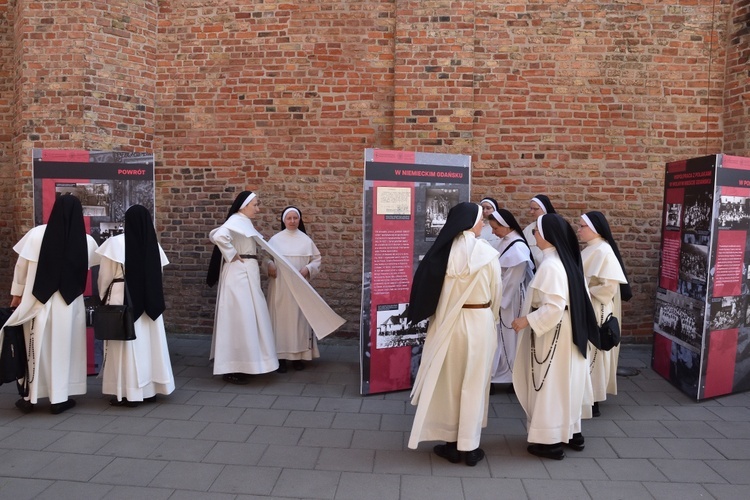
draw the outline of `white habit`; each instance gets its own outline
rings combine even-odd
[[[621,311],[620,284],[626,282],[625,276],[614,252],[608,242],[604,238],[598,237],[587,243],[581,253],[585,275],[588,286],[592,304],[599,326],[610,312],[617,318],[621,326]],[[593,391],[594,401],[605,401],[608,394],[617,395],[617,379],[616,375],[620,345],[608,351],[597,350],[590,342],[588,354]]]
[[[529,286],[523,315],[527,317],[530,327],[519,332],[517,351],[513,374],[513,384],[517,397],[527,416],[528,442],[542,444],[567,443],[574,434],[581,431],[582,405],[587,384],[590,392],[587,362],[573,341],[569,308],[568,278],[556,249],[553,247],[543,250],[543,260]],[[535,361],[531,349],[531,335],[535,336]],[[559,334],[555,343],[556,332],[559,326]]]
[[[316,336],[297,303],[289,283],[277,274],[278,277],[269,279],[268,292],[268,302],[271,320],[276,341],[276,350],[279,359],[294,360],[309,360],[319,357]],[[307,267],[310,280],[319,273],[321,261],[321,255],[313,241],[303,232],[297,229],[293,230],[285,229],[272,237],[268,242],[278,253],[282,254],[297,271]]]
[[[497,326],[498,345],[493,362],[491,382],[496,383],[512,383],[512,373],[516,352],[517,335],[511,326],[512,322],[521,315],[521,311],[526,293],[527,286],[533,277],[532,262],[530,251],[517,231],[511,231],[508,235],[501,239],[499,263],[502,271],[503,296],[500,308],[500,321]]]
[[[256,241],[253,236],[263,238],[255,229],[250,219],[241,213],[235,213],[221,226],[210,233],[209,238],[220,250],[223,258],[218,287],[212,344],[210,358],[214,360],[213,373],[217,375],[231,373],[259,374],[275,371],[278,367],[273,329],[267,305],[261,286],[258,258],[244,258],[232,262],[236,255],[257,255]]]
[[[58,290],[44,305],[33,296],[33,291],[40,251],[46,225],[40,225],[30,230],[13,248],[19,256],[15,267],[11,295],[22,296],[21,302],[7,322],[7,326],[23,325],[29,365],[29,401],[35,405],[38,399],[48,397],[51,404],[66,402],[70,395],[86,394],[87,359],[85,310],[83,295],[79,296],[68,306]],[[98,264],[99,256],[95,253],[98,246],[90,235],[86,235],[89,268]]]
[[[135,322],[136,339],[131,341],[104,341],[104,363],[101,373],[103,393],[115,395],[120,402],[124,397],[129,401],[141,401],[159,394],[168,395],[174,391],[175,385],[168,348],[163,319],[161,315],[154,321],[144,312]],[[123,268],[125,261],[125,235],[121,234],[107,239],[96,252],[101,255],[98,279],[98,288],[101,299],[105,301],[105,294],[110,283],[116,278],[123,278]],[[120,282],[113,285],[112,292],[108,304],[123,304],[124,292],[124,284]],[[160,245],[159,250],[162,267],[166,266],[169,262]]]
[[[482,429],[487,423],[491,363],[497,345],[496,326],[502,294],[501,273],[496,251],[486,242],[478,238],[470,231],[465,231],[453,240],[445,277],[436,312],[430,319],[419,369],[412,392],[412,404],[417,406],[408,446],[414,450],[421,441],[439,440],[457,443],[458,450],[469,451],[478,448]],[[463,304],[485,304],[489,302],[491,307],[474,309],[463,308]]]

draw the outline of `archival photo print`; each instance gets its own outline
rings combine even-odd
[[[661,290],[657,294],[654,328],[656,332],[692,349],[700,350],[702,346],[703,334],[703,303],[687,298],[674,292]]]
[[[711,219],[711,205],[712,195],[710,191],[706,191],[695,194],[688,192],[685,196],[685,203],[683,211],[683,229],[686,231],[705,232],[706,234],[710,231]]]
[[[746,229],[750,228],[750,205],[746,196],[720,196],[719,212],[717,217],[718,221],[718,227],[721,229]]]
[[[708,257],[708,246],[704,245],[696,245],[687,243],[683,243],[681,248],[680,257],[680,267],[679,274],[680,279],[705,283],[707,279]]]
[[[447,220],[447,216],[450,209],[459,203],[459,190],[451,188],[427,188],[425,191],[425,241],[434,241]]]
[[[409,326],[406,316],[406,312],[408,304],[403,303],[401,304],[383,304],[377,306],[377,348],[380,349],[409,346],[419,345],[424,342],[427,326],[427,319],[415,325]]]
[[[711,300],[710,319],[710,330],[725,330],[738,328],[744,321],[744,315],[745,309],[743,305],[743,297],[738,296],[726,297],[715,298]]]
[[[667,205],[665,224],[666,229],[673,230],[680,230],[681,214],[682,204],[672,203]]]
[[[105,182],[99,183],[56,183],[55,188],[55,196],[56,198],[62,195],[72,195],[77,197],[81,202],[84,216],[97,217],[107,217],[109,213],[108,209],[111,202],[111,192],[109,183]]]

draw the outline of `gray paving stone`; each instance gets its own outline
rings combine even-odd
[[[644,485],[656,500],[685,500],[698,499],[702,500],[710,497],[709,493],[700,485],[696,484],[649,482],[645,482]]]
[[[335,429],[366,429],[375,430],[381,428],[381,420],[386,415],[353,413],[336,413],[333,421],[331,427]]]
[[[583,481],[584,487],[592,498],[598,500],[622,500],[651,499],[652,495],[648,491],[641,482],[633,481]]]
[[[245,495],[270,495],[281,473],[281,468],[261,467],[255,467],[251,468],[239,466],[225,466],[210,488],[210,492],[214,493],[218,492],[225,493]]]
[[[168,404],[161,404],[155,406],[147,415],[148,417],[153,418],[176,420],[189,420],[200,408],[194,405],[180,404],[182,405]]]
[[[232,407],[264,409],[269,409],[271,407],[278,397],[273,395],[262,395],[258,394],[256,395],[235,395],[232,400],[227,406]]]
[[[84,482],[88,481],[92,478],[111,462],[113,458],[93,455],[85,455],[79,454],[67,453],[61,455],[47,465],[39,469],[35,474],[36,477],[44,479],[63,480],[79,481]]]
[[[413,416],[409,415],[402,415],[384,414],[381,419],[380,430],[387,431],[393,431],[410,432],[413,424]],[[361,416],[367,416],[366,414]]]
[[[298,497],[302,496],[306,498],[317,499],[332,499],[334,498],[340,477],[340,472],[307,470],[283,469],[271,493],[273,496],[292,497]]]
[[[347,449],[325,449],[321,449],[314,469],[323,470],[349,472],[373,472],[374,468],[375,450]]]
[[[549,473],[543,463],[544,459],[533,456],[526,452],[524,444],[522,455],[491,455],[486,458],[488,462],[492,478],[514,478],[518,479],[537,478],[541,478],[546,479],[550,478]]]
[[[702,487],[707,490],[716,500],[736,500],[748,497],[750,490],[747,485],[712,484],[706,484]]]
[[[667,426],[670,431],[678,438],[721,438],[724,436],[704,421],[676,421],[672,422],[669,422]]]
[[[706,439],[707,443],[720,452],[722,456],[728,459],[737,459],[750,460],[750,439]]]
[[[336,448],[350,448],[354,430],[344,429],[299,429],[303,431],[298,444],[305,446],[327,447]]]
[[[213,442],[191,439],[187,439],[167,438],[147,457],[152,459],[199,462],[209,453],[214,446]]]
[[[237,500],[241,499],[246,500],[250,500],[254,497],[240,496],[230,493],[222,493],[200,492],[184,490],[172,490],[174,491],[168,500]]]
[[[206,463],[227,464],[235,465],[252,466],[256,465],[267,448],[266,444],[244,443],[228,443],[220,442],[215,445],[202,461]]]
[[[543,463],[549,474],[550,478],[555,479],[588,480],[603,480],[608,477],[598,464],[596,460],[591,458],[579,458],[579,454],[574,451],[566,450],[566,458],[560,461],[554,460],[545,460]]]
[[[205,428],[196,436],[196,439],[202,439],[212,441],[220,441],[245,442],[256,428],[252,425],[248,425],[229,423],[214,423],[212,422],[207,424]]]
[[[341,397],[345,390],[345,386],[341,384],[307,383],[302,392],[302,396],[317,397]]]
[[[669,457],[669,453],[662,447],[658,443],[655,439],[645,438],[606,438],[607,441],[619,457],[624,458],[665,458]]]
[[[654,459],[650,461],[660,470],[671,482],[688,483],[725,483],[724,479],[701,460],[696,460],[683,459],[679,460],[671,459]]]
[[[611,480],[617,481],[621,480],[638,481],[667,481],[666,476],[659,471],[651,462],[645,459],[613,459],[604,458],[596,460],[599,465]]]
[[[234,423],[243,415],[245,410],[241,408],[230,408],[218,406],[203,406],[189,420],[212,423]]]
[[[401,490],[402,498],[413,500],[454,500],[463,498],[463,486],[461,478],[452,478],[429,476],[401,475]]]
[[[302,393],[305,387],[305,384],[299,383],[300,384],[288,383],[279,383],[277,384],[269,385],[262,390],[261,393],[266,395],[289,396],[301,396]]]
[[[374,472],[380,474],[397,474],[420,475],[430,475],[432,470],[431,460],[430,456],[432,452],[409,450],[405,451],[387,450],[375,451]]]
[[[674,437],[674,435],[668,428],[668,423],[664,424],[658,421],[646,420],[632,420],[628,421],[616,421],[617,426],[625,433],[627,437],[644,438],[642,437],[653,438],[663,438]]]
[[[124,458],[115,458],[108,463],[98,474],[93,477],[92,482],[113,485],[136,486],[147,486],[168,463],[164,461]]]
[[[228,393],[220,393],[214,392],[200,391],[195,393],[182,404],[188,405],[205,406],[212,406],[225,407],[229,405],[238,397],[236,394]]]
[[[318,399],[318,404],[314,409],[317,411],[344,413],[359,413],[362,403],[361,399],[346,399],[339,397],[322,397]]]
[[[115,437],[115,435],[91,432],[69,432],[44,449],[47,451],[55,451],[65,453],[76,453],[91,454],[95,453],[99,450]]]
[[[711,421],[706,423],[717,431],[724,437],[736,439],[750,439],[750,422],[724,421]]]
[[[3,498],[17,500],[29,500],[37,498],[42,492],[53,484],[52,480],[18,478],[0,477],[0,493]]]
[[[673,457],[679,459],[721,459],[722,455],[718,452],[703,439],[669,438],[671,439],[658,438],[656,441]]]
[[[259,409],[248,408],[236,422],[242,424],[248,424],[260,426],[283,426],[290,412],[286,410]]]
[[[54,426],[55,430],[71,431],[94,432],[98,431],[111,422],[117,417],[110,415],[99,415],[77,414],[71,414],[70,417]]]
[[[497,418],[488,420],[488,426],[483,430],[483,434],[492,434],[507,435],[524,436],[528,435],[525,423],[525,419],[513,418]]]
[[[728,482],[731,484],[740,485],[750,485],[750,460],[736,460],[726,461],[706,460],[705,463],[723,477]]]
[[[709,408],[697,406],[665,406],[664,409],[673,415],[678,419],[684,421],[688,420],[693,421],[721,420],[721,418]]]
[[[173,420],[164,420],[148,433],[148,436],[182,438],[194,438],[207,426],[206,422]]]
[[[674,415],[661,406],[644,405],[642,406],[623,406],[622,408],[633,420],[644,421],[659,421],[665,423],[668,421],[677,419]]]
[[[65,436],[66,432],[44,429],[20,429],[0,442],[0,446],[4,448],[23,450],[43,450],[58,440]]]
[[[310,397],[302,397],[278,396],[272,406],[273,409],[288,410],[294,410],[311,411],[315,410],[320,398]]]
[[[331,427],[335,414],[332,412],[308,411],[291,411],[284,423],[284,426],[293,427],[299,427],[327,429]]]
[[[203,463],[173,462],[169,462],[158,474],[150,484],[154,486],[169,488],[176,488],[203,491],[207,491],[211,486],[222,470],[222,466],[213,464]]]
[[[356,448],[376,450],[403,450],[404,433],[397,431],[381,431],[355,430],[351,446],[352,448]]]
[[[468,478],[462,480],[465,500],[485,500],[489,499],[500,500],[516,500],[528,498],[523,484],[521,480],[516,479],[490,478]]]
[[[750,409],[745,407],[727,406],[729,407],[721,406],[707,408],[708,410],[716,415],[724,421],[750,423]]]
[[[585,420],[582,423],[582,432],[586,439],[597,437],[627,437],[624,431],[614,420],[597,418]],[[621,419],[616,422],[623,422]]]
[[[403,401],[393,401],[377,400],[368,398],[362,402],[361,413],[394,414],[404,414],[407,403]]]
[[[116,486],[106,493],[106,500],[129,500],[147,498],[150,500],[159,500],[174,499],[177,497],[173,496],[174,490],[163,488],[154,488],[131,486],[126,485],[122,486]]]
[[[108,494],[112,489],[113,486],[93,483],[66,481],[56,481],[54,484],[39,494],[36,498],[39,500],[81,500],[79,499],[93,500],[106,498]]]
[[[150,418],[130,416],[120,416],[100,429],[101,432],[116,434],[137,435],[145,435],[161,423],[163,421],[158,418]]]
[[[353,472],[345,472],[341,474],[336,492],[335,499],[380,500],[398,500],[401,498],[400,493],[400,477],[381,474],[365,474]]]
[[[534,500],[553,499],[589,499],[591,498],[580,481],[576,481],[556,479],[524,479],[523,483],[529,499]]]
[[[252,443],[290,445],[295,445],[299,443],[305,429],[300,428],[284,427],[257,426],[246,442]],[[318,446],[314,444],[307,444],[310,446]]]
[[[266,467],[277,467],[299,469],[311,469],[315,468],[321,449],[316,447],[296,446],[285,446],[269,445],[266,449],[258,463],[259,466]]]
[[[113,438],[96,453],[102,455],[129,458],[147,458],[153,451],[159,447],[164,440],[163,438],[159,438],[139,436],[122,436],[118,435]]]

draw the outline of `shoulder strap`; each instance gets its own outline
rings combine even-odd
[[[525,240],[518,238],[520,239],[513,240],[503,251],[500,255],[499,257],[502,257],[511,247],[517,243],[522,242]]]

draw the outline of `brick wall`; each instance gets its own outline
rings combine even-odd
[[[0,264],[14,261],[8,247],[31,222],[27,188],[31,147],[154,150],[157,158],[157,227],[172,264],[167,268],[168,312],[164,315],[170,331],[210,332],[215,292],[204,287],[205,270],[210,250],[207,233],[222,222],[233,197],[245,187],[259,192],[264,210],[256,225],[268,238],[277,231],[279,211],[290,203],[301,207],[309,232],[324,254],[323,272],[314,285],[347,320],[346,332],[357,332],[360,305],[362,152],[366,148],[392,148],[473,155],[473,196],[494,195],[525,224],[528,201],[537,192],[547,193],[563,214],[572,219],[585,210],[601,209],[613,224],[633,280],[636,297],[626,308],[624,334],[647,342],[651,333],[665,162],[723,151],[725,137],[732,154],[748,155],[746,0],[724,1],[669,0],[581,2],[526,0],[312,0],[307,2],[214,0],[47,2],[18,0],[13,13],[0,23],[0,65],[7,74],[16,73],[16,107],[3,98],[14,91],[7,82],[0,82],[0,127],[12,132],[13,152],[0,156],[0,178],[4,190],[20,197],[0,210],[15,215],[12,230],[0,223],[0,234],[14,233],[10,244],[2,242]]]

